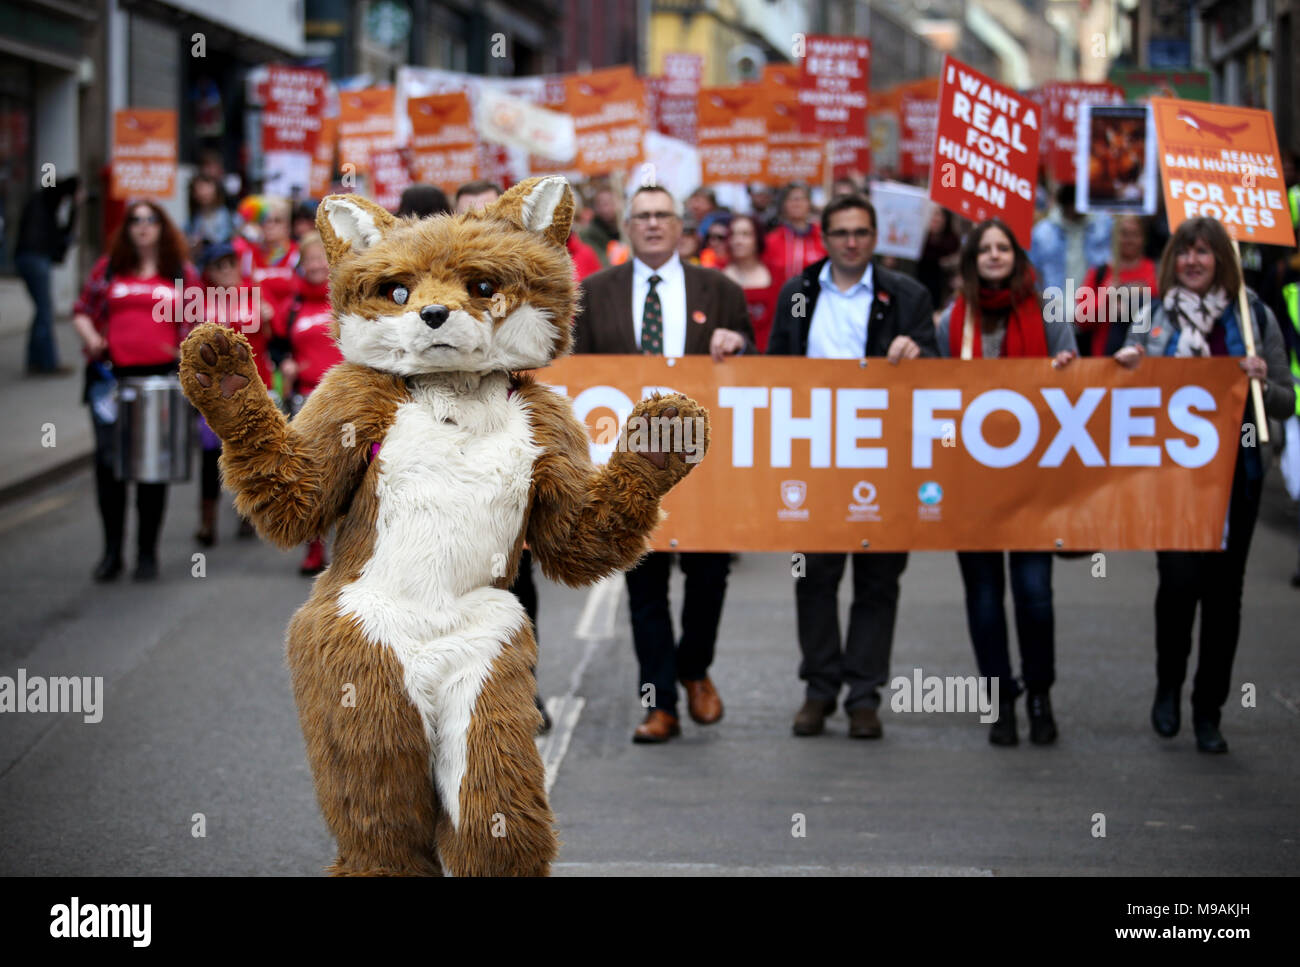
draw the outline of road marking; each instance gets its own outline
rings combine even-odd
[[[1275,689],[1272,694],[1284,707],[1294,715],[1300,715],[1300,709],[1295,701],[1289,698],[1280,691]]]
[[[545,789],[550,794],[586,700],[577,694],[586,670],[601,645],[613,638],[615,618],[623,589],[622,573],[604,578],[590,589],[575,630],[575,637],[585,642],[583,653],[573,669],[565,695],[549,697],[545,704],[552,721],[552,729],[547,735],[538,737],[537,744],[545,769]]]
[[[75,492],[69,492],[64,494],[46,497],[14,513],[0,522],[0,533],[4,533],[28,521],[58,509],[72,502],[79,494]]]

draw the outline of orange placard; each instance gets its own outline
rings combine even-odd
[[[1005,221],[1025,249],[1031,246],[1039,147],[1040,110],[1033,101],[947,55],[942,68],[938,125],[930,181],[930,199],[959,215],[977,222],[996,217]]]
[[[644,85],[630,65],[565,76],[565,110],[574,117],[577,153],[573,167],[586,175],[598,175],[627,170],[641,163],[647,118],[646,95]]]
[[[767,107],[764,87],[758,84],[705,88],[699,93],[699,148],[703,184],[758,181],[763,177],[767,150]]]
[[[798,93],[801,72],[797,65],[765,65],[760,83],[767,105],[767,143],[764,181],[777,186],[796,181],[819,185],[822,181],[826,154],[824,140],[801,132]]]
[[[177,169],[178,140],[177,114],[174,110],[128,108],[114,112],[114,134],[111,159],[111,198],[116,201],[140,198],[168,198],[173,194]]]
[[[338,139],[339,161],[341,168],[351,164],[356,172],[369,171],[372,153],[393,150],[396,140],[395,89],[391,87],[374,87],[352,91],[342,91],[339,95]]]
[[[317,199],[322,199],[331,192],[332,186],[337,138],[338,118],[321,118],[321,125],[313,153],[310,172],[310,196]]]
[[[1234,359],[1149,359],[1132,372],[1107,359],[1078,361],[1058,371],[1045,359],[903,362],[745,357],[714,364],[708,357],[580,356],[561,360],[536,375],[573,398],[576,417],[587,425],[596,462],[606,460],[635,401],[657,390],[687,393],[710,411],[710,452],[663,503],[669,517],[653,537],[657,549],[728,551],[1219,549],[1229,497],[1247,384]],[[663,425],[639,427],[691,459],[700,440],[689,432],[665,439]]]
[[[451,194],[460,185],[478,179],[478,149],[468,95],[463,92],[408,98],[407,107],[412,127],[411,150],[411,169],[413,178],[420,183],[436,185]]]
[[[1283,179],[1277,140],[1271,115],[1263,110],[1165,98],[1150,98],[1154,113],[1161,173],[1170,232],[1191,216],[1209,216],[1221,221],[1232,237],[1241,241],[1290,247],[1296,244],[1288,209],[1286,186]]]

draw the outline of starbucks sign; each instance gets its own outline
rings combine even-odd
[[[402,43],[407,39],[411,24],[411,16],[409,10],[403,5],[391,0],[381,0],[370,5],[366,15],[366,25],[367,33],[373,41],[386,47],[394,47]]]

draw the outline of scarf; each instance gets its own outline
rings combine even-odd
[[[972,342],[972,358],[982,358],[982,342],[979,315],[1009,311],[1005,326],[1006,335],[1001,354],[1003,358],[1048,356],[1042,313],[1035,298],[1030,296],[1014,304],[1010,289],[988,289],[980,287],[979,310],[974,321],[975,333]],[[949,325],[950,356],[955,359],[961,359],[962,340],[966,310],[965,297],[959,293],[952,307]]]
[[[1201,297],[1182,286],[1174,285],[1165,295],[1162,301],[1166,312],[1178,321],[1179,334],[1174,355],[1179,357],[1210,356],[1211,352],[1207,337],[1229,304],[1229,299],[1222,287],[1215,287]]]

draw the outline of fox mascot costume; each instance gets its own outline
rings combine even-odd
[[[571,402],[525,374],[569,352],[577,295],[566,245],[575,204],[566,181],[547,177],[517,184],[481,213],[402,220],[358,195],[331,195],[320,204],[316,222],[331,264],[331,298],[342,361],[329,372],[290,424],[264,391],[244,336],[212,323],[196,327],[182,347],[183,390],[223,441],[224,483],[266,540],[294,548],[338,523],[336,556],[288,627],[287,658],[319,803],[339,849],[331,873],[348,875],[546,875],[558,846],[534,735],[541,718],[533,703],[536,647],[529,620],[510,589],[525,540],[547,577],[578,587],[634,565],[662,517],[658,502],[692,467],[682,454],[648,443],[629,451],[627,428],[606,467],[592,466],[587,433],[574,417]],[[697,420],[707,448],[707,411],[682,395],[643,399],[631,414],[672,428],[659,439],[682,439],[676,420]]]

